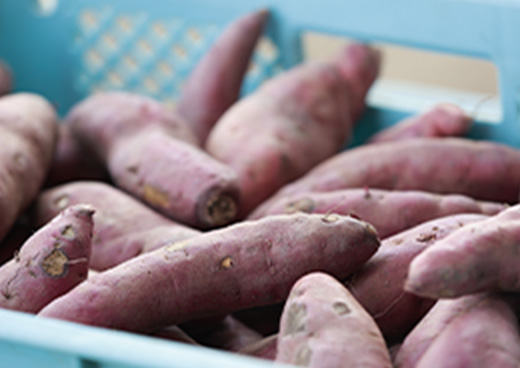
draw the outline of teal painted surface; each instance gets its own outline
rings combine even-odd
[[[5,59],[14,71],[17,91],[32,91],[42,94],[55,103],[62,115],[77,101],[92,91],[107,89],[126,89],[147,94],[174,103],[183,80],[225,26],[237,17],[252,10],[267,7],[272,11],[266,35],[267,46],[253,57],[258,68],[252,70],[244,84],[244,93],[249,93],[264,80],[302,60],[301,33],[307,31],[315,31],[344,36],[362,41],[387,43],[480,58],[493,62],[498,68],[503,120],[500,124],[476,123],[470,135],[475,138],[488,139],[520,147],[520,5],[512,1],[488,0],[246,0],[146,0],[62,0],[53,15],[42,17],[36,13],[34,0],[0,0],[0,58]],[[181,368],[202,367],[267,367],[271,364],[229,354],[197,349],[180,344],[159,342],[135,335],[49,320],[40,320],[28,315],[0,310],[0,356],[4,367],[177,367]],[[394,123],[405,116],[407,112],[373,107],[366,113],[362,127],[356,133],[356,140],[361,141],[369,134]]]

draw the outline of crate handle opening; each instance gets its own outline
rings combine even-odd
[[[446,102],[456,104],[465,110],[474,120],[486,123],[496,124],[502,122],[503,116],[497,69],[493,63],[486,60],[419,49],[391,44],[376,42],[372,44],[382,50],[383,56],[383,63],[379,78],[371,89],[368,98],[368,104],[372,106],[414,113],[423,111],[435,104]],[[303,36],[304,51],[306,59],[315,60],[321,60],[333,57],[345,43],[352,42],[349,38],[314,32],[306,32]]]

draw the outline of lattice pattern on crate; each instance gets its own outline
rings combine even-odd
[[[110,6],[102,9],[87,9],[81,12],[78,18],[75,51],[80,59],[76,73],[75,86],[81,95],[85,96],[95,92],[111,90],[125,90],[148,95],[173,105],[179,95],[183,81],[219,34],[223,27],[213,24],[195,24],[179,18],[153,19],[145,12],[135,13],[116,13]],[[258,44],[243,86],[243,93],[249,93],[266,79],[281,71],[279,50],[269,38],[265,37]]]

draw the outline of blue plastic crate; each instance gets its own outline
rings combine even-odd
[[[520,2],[512,0],[279,0],[55,0],[0,0],[0,58],[6,60],[13,70],[16,80],[16,90],[41,93],[56,104],[62,115],[70,106],[91,92],[109,89],[124,89],[146,94],[174,103],[183,80],[225,26],[240,15],[264,7],[270,9],[271,15],[264,38],[254,57],[255,65],[244,84],[244,93],[249,93],[265,79],[303,60],[302,32],[313,31],[343,36],[361,41],[386,43],[485,59],[493,63],[498,68],[502,118],[497,124],[477,120],[470,134],[473,138],[487,139],[520,147],[520,42],[516,39],[520,33]],[[269,367],[271,363],[223,352],[168,342],[128,333],[84,326],[68,322],[42,319],[22,313],[0,310],[0,367],[177,367],[182,368],[201,367]],[[392,124],[399,119],[410,114],[410,109],[395,109],[390,104],[372,105],[365,115],[363,129],[357,132],[358,139]],[[52,7],[42,10],[37,4],[48,3]]]

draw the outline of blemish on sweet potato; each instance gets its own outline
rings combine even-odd
[[[302,366],[307,366],[310,364],[311,354],[312,356],[312,351],[307,344],[305,344],[298,350],[295,356],[294,363],[295,365]]]
[[[74,229],[71,225],[66,225],[68,226],[65,226],[61,233],[63,237],[70,240],[70,239],[74,239],[74,238],[76,235],[76,233]]]
[[[335,313],[340,316],[348,314],[352,311],[351,310],[348,306],[348,305],[343,302],[335,302],[332,307]]]
[[[68,205],[69,203],[69,199],[68,195],[65,194],[56,198],[54,201],[55,206],[61,210],[65,209]]]
[[[324,214],[326,215],[322,216],[322,221],[326,223],[333,223],[337,222],[340,218],[337,214]]]
[[[403,243],[404,240],[401,238],[395,238],[397,239],[392,239],[392,243],[395,245],[399,245]]]
[[[295,303],[291,305],[287,314],[286,326],[285,331],[285,335],[290,335],[305,331],[305,319],[307,314],[307,310],[306,305],[302,304]]]
[[[306,197],[292,202],[289,202],[285,207],[285,213],[290,214],[297,212],[312,213],[315,207],[315,202],[310,198]]]
[[[168,195],[164,192],[146,183],[143,188],[143,199],[148,203],[154,206],[165,208],[169,207],[170,201]]]
[[[164,246],[164,249],[168,252],[175,252],[181,250],[183,250],[187,246],[189,242],[185,241],[177,241],[179,242],[174,242]]]
[[[436,240],[437,236],[435,233],[422,233],[415,239],[419,242],[421,242],[425,243],[430,242]]]
[[[137,174],[139,169],[140,168],[136,165],[131,165],[133,166],[129,166],[125,169],[129,172],[133,174]]]
[[[54,249],[41,261],[41,266],[45,273],[51,277],[56,278],[64,276],[67,272],[68,266],[68,262],[69,260],[67,256],[62,250],[58,249]]]
[[[223,269],[229,269],[233,267],[234,265],[234,263],[232,257],[228,256],[229,257],[226,257],[220,261],[220,267]]]

